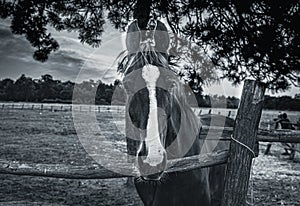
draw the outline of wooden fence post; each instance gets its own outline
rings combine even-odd
[[[202,112],[202,109],[200,109],[198,116],[200,116]]]
[[[253,154],[250,150],[254,151],[259,122],[260,120],[263,106],[263,102],[265,90],[265,86],[262,84],[252,80],[246,80],[244,84],[240,105],[237,113],[233,135],[234,140],[231,141],[227,166],[222,206],[244,206],[246,203],[246,199],[252,162]],[[250,148],[248,150],[245,145]]]

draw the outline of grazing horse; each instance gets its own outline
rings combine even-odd
[[[186,95],[188,88],[181,84],[174,73],[169,66],[167,51],[169,40],[166,27],[160,21],[156,21],[154,27],[151,32],[152,39],[147,41],[140,36],[150,34],[141,34],[136,20],[129,25],[127,35],[126,42],[128,53],[121,63],[119,69],[124,74],[123,83],[127,95],[126,114],[126,132],[129,154],[133,156],[135,161],[140,175],[134,181],[138,193],[145,206],[179,206],[183,205],[192,206],[215,206],[220,205],[223,187],[224,174],[225,170],[224,166],[217,166],[210,168],[195,169],[190,171],[167,173],[167,161],[173,159],[196,155],[201,153],[210,152],[210,146],[208,142],[200,138],[201,124],[191,108]],[[221,143],[216,147],[225,148]]]

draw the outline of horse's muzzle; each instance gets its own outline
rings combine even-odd
[[[163,176],[162,175],[166,169],[167,165],[167,156],[165,152],[163,154],[163,161],[154,166],[144,161],[145,159],[146,158],[142,156],[138,156],[137,159],[137,166],[141,177],[145,180],[161,180],[159,179]]]

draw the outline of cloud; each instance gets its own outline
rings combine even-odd
[[[47,73],[58,79],[75,81],[75,80],[82,69],[86,71],[77,79],[84,80],[93,79],[97,80],[102,78],[107,82],[113,82],[117,75],[112,71],[107,72],[107,68],[111,68],[116,57],[120,51],[120,42],[115,42],[113,38],[120,36],[119,32],[115,30],[110,26],[106,26],[107,31],[103,36],[102,45],[98,48],[91,48],[90,46],[81,44],[78,38],[78,34],[64,31],[58,32],[51,28],[49,30],[54,38],[59,42],[60,48],[57,52],[51,53],[47,62],[43,63],[34,60],[32,57],[34,49],[24,37],[19,35],[13,35],[10,30],[10,23],[7,19],[0,22],[0,78],[9,78],[16,79],[22,74],[36,78],[38,78],[42,75]],[[106,74],[110,74],[105,77],[103,76]]]
[[[11,33],[9,34],[4,28],[0,28],[0,39],[1,37],[0,46],[0,62],[1,66],[0,73],[0,77],[9,77],[14,79],[19,77],[23,73],[27,75],[32,77],[37,78],[42,75],[47,73],[52,75],[56,77],[62,77],[62,79],[68,79],[71,75],[74,79],[79,70],[81,65],[83,64],[83,60],[74,53],[62,50],[55,53],[51,54],[48,61],[44,63],[39,62],[34,60],[32,56],[34,50],[24,37],[17,37]]]

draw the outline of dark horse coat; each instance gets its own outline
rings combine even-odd
[[[141,71],[144,66],[151,65],[159,68],[160,75],[156,83],[156,94],[157,106],[163,112],[158,112],[158,120],[160,139],[162,144],[166,150],[168,160],[210,152],[217,148],[223,149],[227,145],[199,139],[201,124],[191,108],[186,95],[187,91],[184,85],[180,83],[168,65],[168,57],[165,53],[169,43],[168,34],[155,32],[158,30],[166,32],[166,28],[161,22],[157,21],[153,37],[156,44],[153,50],[150,45],[141,45],[141,33],[136,22],[129,25],[128,32],[133,32],[127,35],[126,42],[128,53],[127,57],[123,59],[119,67],[119,71],[125,74],[123,83],[127,94],[126,117],[126,132],[128,147],[128,152],[134,162],[138,148],[143,142],[141,137],[145,136],[145,130],[147,126],[147,120],[149,113],[149,92],[145,87],[146,83],[143,80]],[[212,168],[199,169],[183,172],[176,172],[163,175],[162,181],[146,181],[138,176],[135,180],[135,184],[137,191],[143,202],[147,206],[216,206],[220,204],[223,188],[224,173],[225,171],[224,166],[210,167]]]
[[[165,143],[166,149],[172,145],[171,149],[167,150],[167,160],[179,158],[183,156],[190,156],[210,152],[214,149],[215,145],[211,145],[211,141],[204,141],[199,138],[200,132],[201,124],[191,108],[185,95],[185,87],[176,80],[172,75],[172,71],[161,68],[161,75],[157,83],[160,87],[157,90],[157,100],[158,107],[162,109],[167,117],[167,122],[162,121],[165,118],[158,118],[161,133]],[[163,181],[143,181],[139,178],[136,179],[135,184],[137,191],[143,202],[147,206],[169,205],[178,206],[182,205],[193,206],[193,205],[214,206],[220,205],[222,195],[224,175],[225,170],[224,166],[216,166],[211,168],[191,170],[193,171],[171,173],[167,174]],[[136,126],[132,128],[127,128],[127,132],[139,137],[141,131],[146,128],[147,108],[147,90],[143,90],[135,89],[140,91],[133,95],[128,97],[129,104],[127,109],[129,114],[128,121],[132,121]],[[124,81],[125,87],[134,82],[138,82],[139,70],[133,79],[124,77]],[[223,149],[227,146],[220,142],[215,149]],[[140,142],[136,141],[138,147]],[[132,155],[136,155],[133,150]],[[135,131],[128,131],[130,129]],[[166,90],[160,88],[166,88]]]

